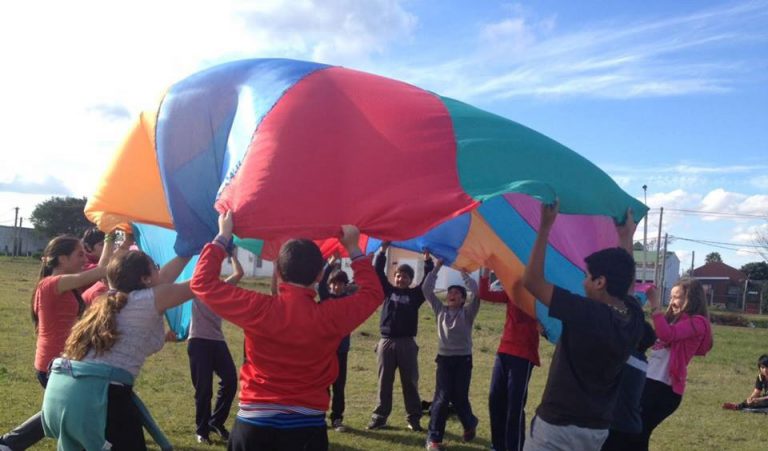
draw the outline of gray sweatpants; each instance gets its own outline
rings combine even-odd
[[[373,412],[373,416],[386,419],[390,415],[392,408],[392,395],[395,370],[399,369],[405,407],[408,421],[417,421],[422,417],[421,402],[418,390],[418,347],[413,337],[405,337],[403,338],[381,338],[377,345],[378,377],[378,404]]]

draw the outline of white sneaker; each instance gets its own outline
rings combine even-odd
[[[344,425],[341,419],[336,419],[332,421],[332,425],[333,429],[337,432],[345,432],[347,429]]]

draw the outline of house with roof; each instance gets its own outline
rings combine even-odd
[[[742,298],[744,285],[748,276],[739,270],[721,262],[713,261],[694,269],[691,276],[700,281],[704,287],[707,297],[709,305],[724,308],[733,309],[742,308]]]

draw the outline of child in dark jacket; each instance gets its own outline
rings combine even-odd
[[[346,432],[343,422],[343,416],[345,408],[345,391],[348,356],[351,342],[350,335],[346,335],[341,341],[337,349],[337,357],[339,369],[338,377],[331,386],[332,395],[330,419],[332,428],[338,432]],[[339,255],[333,255],[323,271],[323,276],[318,286],[318,294],[321,302],[328,300],[339,299],[349,295],[354,291],[347,275],[341,268],[341,263]]]
[[[375,268],[384,291],[384,303],[381,314],[380,326],[381,338],[376,347],[379,379],[378,384],[378,404],[373,413],[367,429],[377,429],[385,426],[392,407],[392,394],[395,370],[399,369],[407,416],[408,428],[418,432],[423,431],[420,422],[422,407],[418,389],[418,347],[415,341],[418,325],[418,311],[425,299],[422,289],[423,281],[414,287],[410,287],[414,274],[413,268],[405,264],[398,266],[395,276],[395,285],[391,284],[386,275],[386,252],[389,246],[389,242],[384,242],[375,261]],[[423,268],[426,276],[433,268],[434,264],[427,254]]]
[[[436,358],[436,383],[427,438],[427,450],[442,450],[442,443],[448,412],[449,403],[453,405],[464,429],[463,440],[469,441],[475,438],[478,419],[473,413],[469,399],[469,392],[472,368],[472,328],[479,309],[479,300],[477,296],[477,284],[466,272],[462,273],[465,286],[455,285],[448,287],[445,305],[440,301],[434,293],[437,274],[442,265],[442,260],[438,260],[435,269],[426,276],[422,289],[436,316],[438,339],[438,354]],[[472,303],[466,304],[468,289],[472,295]]]
[[[328,442],[325,415],[330,399],[328,388],[338,377],[337,349],[341,340],[374,313],[383,298],[383,291],[369,260],[358,247],[359,231],[355,226],[343,225],[341,241],[351,258],[358,289],[354,295],[332,302],[316,303],[314,285],[322,276],[323,256],[314,241],[303,239],[288,240],[281,248],[277,262],[279,280],[279,292],[275,297],[228,285],[219,279],[220,266],[232,238],[233,220],[229,211],[219,217],[219,235],[203,249],[191,283],[193,293],[214,312],[244,330],[246,360],[240,372],[240,406],[228,446],[228,450],[282,449],[328,450]]]
[[[618,395],[613,413],[613,418],[607,439],[602,446],[601,451],[628,451],[636,448],[642,428],[641,409],[641,400],[645,382],[648,364],[646,352],[656,342],[656,335],[652,326],[646,320],[644,324],[643,335],[636,348],[625,363],[621,377]]]

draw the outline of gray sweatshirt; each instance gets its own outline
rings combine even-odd
[[[426,299],[430,304],[436,316],[438,339],[438,355],[449,356],[472,355],[472,331],[473,323],[479,310],[479,300],[477,296],[478,290],[477,284],[469,275],[463,274],[464,282],[470,296],[461,308],[450,309],[437,298],[434,291],[438,271],[433,270],[426,277],[423,283],[422,289]]]

